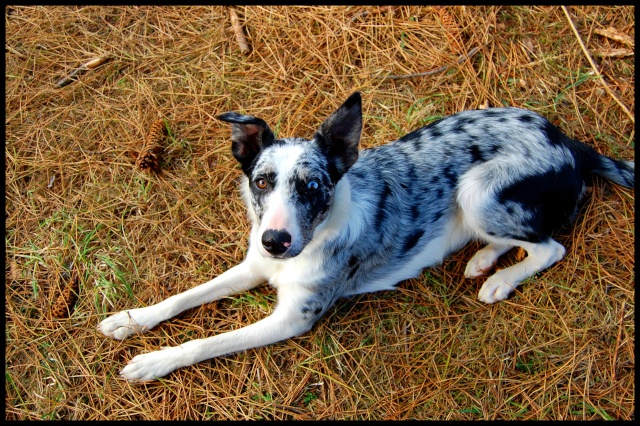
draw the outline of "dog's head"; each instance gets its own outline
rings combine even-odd
[[[252,220],[257,227],[261,245],[260,250],[264,256],[284,259],[297,256],[311,240],[315,230],[328,216],[333,200],[335,187],[341,178],[358,159],[358,149],[362,128],[361,96],[357,91],[347,99],[342,106],[323,122],[311,140],[296,138],[276,139],[273,132],[262,119],[231,112],[220,115],[218,119],[232,123],[232,153],[239,163],[246,177],[243,190]]]

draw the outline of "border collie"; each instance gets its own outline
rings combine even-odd
[[[564,258],[565,248],[551,237],[555,230],[574,217],[590,174],[597,174],[625,187],[634,188],[634,162],[613,160],[568,137],[539,114],[517,108],[495,108],[461,112],[425,126],[381,147],[358,150],[362,129],[361,95],[356,92],[325,120],[310,140],[297,137],[277,139],[264,120],[228,111],[217,118],[231,124],[232,153],[243,171],[241,190],[252,226],[246,260],[210,281],[151,306],[123,311],[103,320],[98,327],[103,334],[119,340],[148,329],[188,309],[243,291],[267,282],[277,289],[278,302],[270,316],[240,329],[134,357],[123,369],[120,375],[130,381],[154,380],[182,367],[216,357],[281,341],[305,333],[339,298],[369,292],[394,289],[399,282],[419,275],[422,268],[440,264],[444,257],[475,239],[488,243],[466,264],[465,277],[476,278],[489,273],[500,256],[515,246],[525,249],[528,257],[514,265],[491,274],[484,282],[477,297],[484,303],[494,303],[508,297],[520,282]]]

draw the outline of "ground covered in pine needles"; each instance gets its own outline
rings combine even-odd
[[[222,7],[5,7],[5,192],[5,335],[5,418],[18,419],[634,419],[634,192],[596,179],[574,227],[564,228],[556,238],[568,248],[565,260],[525,282],[508,300],[489,306],[476,301],[481,281],[463,279],[464,264],[480,246],[475,243],[415,279],[401,283],[398,290],[343,299],[304,336],[177,370],[159,381],[134,386],[119,378],[118,372],[134,355],[243,327],[268,315],[275,303],[275,292],[266,286],[188,311],[146,333],[119,343],[96,332],[98,322],[114,311],[152,304],[211,279],[243,259],[250,227],[236,187],[241,172],[230,152],[230,126],[213,118],[229,109],[264,118],[280,136],[311,136],[319,124],[355,90],[363,92],[363,147],[380,145],[443,116],[463,110],[508,105],[528,108],[547,117],[568,134],[613,157],[634,160],[634,7],[548,7]],[[146,140],[151,125],[163,119],[169,135]],[[497,267],[513,264],[519,252],[506,254]]]

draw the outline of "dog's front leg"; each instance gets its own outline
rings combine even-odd
[[[121,377],[133,382],[149,381],[164,376],[178,368],[195,364],[208,359],[270,344],[300,335],[311,328],[315,320],[303,315],[298,304],[290,303],[282,303],[277,306],[271,315],[255,323],[239,329],[212,337],[190,341],[175,347],[164,348],[158,351],[137,355],[121,370]]]
[[[126,338],[133,334],[147,331],[159,323],[176,315],[183,311],[221,298],[241,291],[251,289],[264,281],[264,277],[254,273],[256,269],[251,266],[250,261],[246,260],[240,264],[228,270],[214,279],[208,282],[169,298],[152,306],[122,311],[107,318],[98,325],[98,330],[107,336],[121,340]]]

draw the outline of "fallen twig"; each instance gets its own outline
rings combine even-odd
[[[242,26],[239,21],[238,17],[234,9],[230,8],[230,14],[232,26],[241,52],[244,54],[248,54],[250,52],[250,48],[244,34]]]
[[[565,14],[570,26],[576,37],[584,53],[592,68],[596,74],[599,78],[597,79],[603,86],[605,90],[614,100],[628,116],[635,125],[635,119],[633,115],[629,110],[617,97],[609,87],[605,81],[602,75],[598,69],[593,59],[589,53],[576,28],[570,16],[566,6],[561,6],[563,11]]]
[[[617,48],[615,49],[607,49],[597,50],[594,52],[594,56],[599,57],[626,57],[634,55],[634,51],[630,49],[626,48]]]
[[[436,74],[445,71],[453,65],[445,65],[438,68],[424,72],[420,73],[401,75],[389,75],[383,78],[385,80],[394,80],[410,78],[418,77],[422,77]],[[482,48],[486,46],[486,44],[484,45],[475,47],[465,54],[460,56],[456,63],[459,64],[470,58]]]
[[[67,76],[61,79],[56,83],[56,87],[60,88],[65,86],[71,83],[76,80],[78,75],[88,70],[95,68],[109,60],[109,57],[104,56],[96,58],[82,65],[74,70]]]
[[[594,33],[616,41],[620,42],[629,46],[633,48],[634,46],[634,39],[626,34],[623,33],[612,27],[605,29],[595,29]]]

